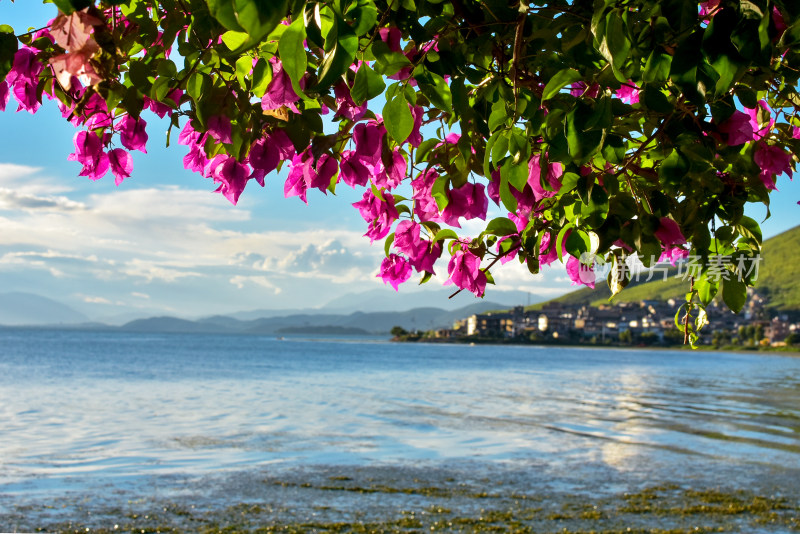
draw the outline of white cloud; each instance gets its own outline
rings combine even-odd
[[[46,210],[65,211],[82,210],[86,209],[86,205],[80,202],[73,201],[64,196],[43,196],[27,193],[22,193],[6,188],[0,188],[0,209],[7,210]]]
[[[0,187],[4,188],[8,188],[20,194],[43,195],[52,195],[56,193],[68,192],[72,190],[64,181],[41,174],[43,169],[38,167],[6,163],[0,163]]]
[[[149,299],[151,298],[150,295],[144,293],[138,292],[131,292],[130,295],[137,298],[144,299]]]
[[[234,285],[239,289],[245,289],[248,285],[253,285],[271,290],[276,295],[281,293],[282,289],[273,284],[266,276],[244,276],[238,275],[230,278],[230,283]]]
[[[143,278],[146,282],[161,281],[171,283],[183,278],[196,277],[203,277],[200,273],[191,271],[178,269],[167,267],[147,261],[135,259],[125,264],[120,271],[129,276],[136,278]]]

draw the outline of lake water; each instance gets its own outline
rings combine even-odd
[[[800,526],[800,359],[775,355],[522,346],[396,344],[376,339],[315,339],[202,335],[162,335],[10,329],[0,330],[0,532],[47,527],[60,531],[76,525],[111,529],[140,522],[148,510],[161,510],[158,520],[188,530],[185,517],[211,518],[221,525],[234,505],[251,507],[258,520],[309,525],[309,521],[378,521],[390,516],[436,519],[435,507],[447,505],[451,520],[492,504],[537,500],[538,510],[566,509],[580,497],[599,500],[658,487],[662,498],[682,498],[695,489],[748,493],[746,497],[780,499],[777,530],[764,521],[753,523],[770,532]],[[553,532],[569,523],[541,523]]]

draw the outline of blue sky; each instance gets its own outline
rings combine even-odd
[[[212,182],[183,169],[182,158],[187,148],[176,144],[164,148],[166,123],[148,112],[148,154],[134,153],[134,175],[116,188],[111,174],[96,183],[77,175],[81,165],[67,161],[76,129],[61,118],[56,106],[47,102],[35,116],[17,110],[13,99],[0,119],[3,135],[0,151],[0,291],[26,291],[54,298],[83,311],[95,319],[130,313],[195,316],[262,308],[275,309],[317,307],[341,295],[384,287],[375,274],[384,252],[381,242],[371,246],[363,235],[367,225],[350,205],[361,197],[342,184],[336,196],[310,192],[308,207],[296,198],[283,198],[283,175],[270,175],[264,190],[251,181],[236,207],[214,192]],[[559,265],[534,278],[514,261],[496,272],[497,289],[526,291],[545,296],[554,296],[572,289]],[[778,181],[780,192],[773,195],[772,218],[761,225],[767,238],[796,225],[800,185],[782,176]],[[14,4],[0,0],[0,22],[12,25],[17,31],[42,25],[55,14],[55,7],[27,1]],[[465,223],[464,235],[478,233],[479,224]],[[400,292],[419,291],[412,278]],[[757,207],[750,213],[761,222],[765,210]],[[470,295],[459,295],[463,306],[475,301]],[[431,290],[443,282],[434,280],[420,290]],[[394,290],[385,288],[388,310]],[[446,262],[439,261],[438,272],[446,274]]]

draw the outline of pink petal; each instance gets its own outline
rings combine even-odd
[[[119,186],[125,178],[130,178],[133,168],[133,163],[131,155],[123,149],[118,148],[109,151],[108,158],[111,170],[115,178],[115,185]]]

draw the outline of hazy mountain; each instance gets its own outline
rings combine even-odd
[[[469,306],[455,310],[444,310],[440,308],[425,307],[399,312],[356,312],[349,314],[316,313],[296,314],[277,317],[264,317],[252,320],[241,320],[228,316],[216,316],[194,321],[171,317],[155,317],[133,321],[120,327],[123,331],[148,332],[191,333],[234,333],[256,335],[273,335],[289,332],[362,332],[381,335],[387,334],[395,326],[400,326],[408,330],[427,330],[451,327],[453,322],[473,314],[491,310],[501,309],[503,305],[493,302],[480,301]]]
[[[18,292],[0,293],[0,324],[12,326],[24,325],[31,326],[69,324],[76,324],[88,322],[89,318],[82,313],[68,306],[54,300],[34,294]]]
[[[483,302],[483,300],[475,297],[470,292],[463,292],[451,299],[449,297],[457,290],[453,288],[436,289],[429,286],[413,292],[396,292],[390,288],[378,288],[367,291],[355,293],[349,293],[327,303],[318,311],[325,312],[350,313],[357,311],[366,312],[403,311],[426,307],[448,310],[455,310]],[[500,291],[493,288],[488,294],[489,298],[501,308],[506,308],[511,306],[533,304],[545,300],[541,296],[521,291]]]

